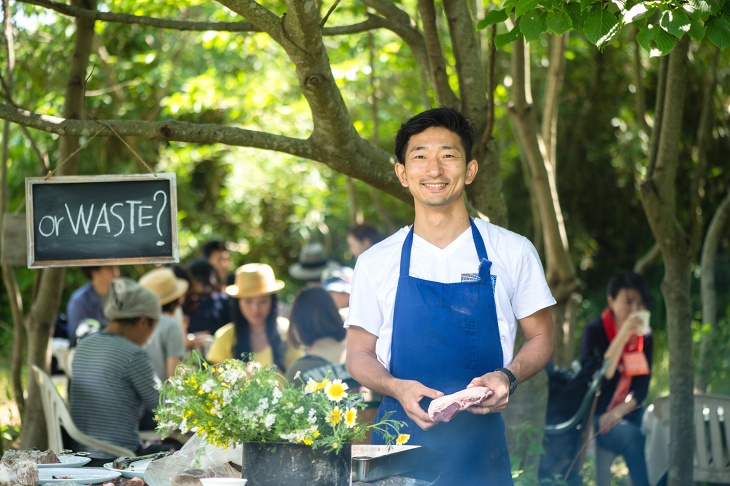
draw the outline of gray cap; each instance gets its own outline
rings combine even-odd
[[[133,280],[126,278],[117,278],[112,281],[108,298],[104,309],[104,313],[109,320],[145,317],[158,320],[161,313],[161,308],[158,296],[149,290],[143,287]]]

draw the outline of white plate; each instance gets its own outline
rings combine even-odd
[[[38,464],[39,469],[54,468],[73,468],[80,467],[86,464],[91,461],[91,457],[84,457],[72,455],[62,455],[57,457],[61,463],[49,464]]]
[[[150,463],[152,459],[142,460],[143,461],[134,462],[130,464],[129,468],[125,469],[117,469],[113,468],[113,462],[106,463],[102,466],[107,470],[120,473],[123,477],[128,478],[135,478],[135,477],[144,479],[145,470]]]
[[[96,468],[90,467],[88,468],[45,468],[39,469],[39,480],[38,484],[41,485],[48,483],[64,483],[73,482],[85,484],[96,484],[111,480],[120,476],[119,472],[112,471],[102,468]]]

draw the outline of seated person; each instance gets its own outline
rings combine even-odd
[[[322,287],[328,291],[339,311],[340,315],[344,321],[347,317],[349,309],[349,305],[353,271],[351,267],[341,266],[343,267],[328,267],[322,274]]]
[[[185,345],[181,322],[174,316],[188,288],[188,282],[183,279],[177,278],[171,268],[161,267],[148,272],[139,279],[139,284],[151,291],[158,297],[162,310],[159,321],[151,338],[144,347],[153,364],[160,380],[164,380],[174,375],[176,367],[181,363],[185,350]]]
[[[303,345],[307,354],[287,368],[285,377],[296,384],[307,383],[310,378],[317,382],[327,377],[331,379],[341,379],[352,388],[360,387],[349,374],[345,366],[346,330],[335,303],[327,291],[321,287],[307,287],[300,291],[294,301],[290,318],[289,339],[298,346]]]
[[[231,311],[234,321],[219,329],[215,334],[215,339],[208,350],[206,358],[209,362],[216,364],[231,358],[240,358],[254,352],[256,360],[265,366],[276,365],[281,372],[285,372],[288,367],[301,356],[301,352],[284,341],[280,334],[280,327],[286,327],[288,323],[279,323],[277,292],[284,288],[284,282],[276,279],[273,269],[269,265],[256,263],[240,266],[236,271],[235,285],[229,286],[226,290],[231,299]]]
[[[226,286],[234,283],[234,276],[231,272],[231,256],[229,251],[225,242],[221,240],[210,240],[203,247],[203,253],[208,262],[213,266],[216,271],[218,278],[218,290],[224,293]]]
[[[197,334],[213,334],[224,325],[231,321],[229,298],[226,294],[218,290],[219,286],[218,274],[213,266],[206,259],[198,259],[191,262],[188,268],[191,278],[190,291],[183,310],[188,317],[188,333]]]
[[[349,229],[346,237],[349,249],[355,259],[359,257],[362,253],[383,239],[383,238],[376,228],[368,224],[359,224]]]
[[[74,291],[67,304],[66,318],[67,322],[67,332],[71,347],[75,345],[78,336],[97,331],[107,325],[107,319],[104,313],[104,307],[109,291],[109,286],[112,280],[119,276],[119,270],[117,266],[87,266],[80,269],[89,280],[86,284]]]
[[[89,335],[79,340],[73,362],[73,379],[70,385],[70,412],[76,426],[85,434],[134,451],[139,455],[168,450],[169,446],[158,444],[148,447],[141,447],[138,424],[144,408],[152,409],[158,406],[159,396],[157,388],[159,381],[151,361],[142,347],[152,335],[161,311],[158,297],[132,280],[121,278],[113,280],[105,310],[109,323],[104,331]],[[103,452],[74,443],[74,450],[78,452],[89,452],[93,460],[89,465],[101,465],[114,459]]]
[[[589,322],[583,333],[580,350],[581,359],[587,359],[598,350],[609,362],[596,406],[594,428],[598,432],[597,445],[624,457],[633,486],[643,486],[648,484],[644,448],[644,436],[641,430],[641,424],[644,411],[642,404],[647,395],[651,373],[653,338],[650,329],[645,335],[642,330],[643,321],[632,313],[646,309],[651,300],[647,284],[641,275],[631,272],[623,272],[615,275],[609,282],[607,296],[608,305],[600,317]]]

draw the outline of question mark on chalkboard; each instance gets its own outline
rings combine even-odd
[[[153,199],[156,202],[158,195],[161,195],[163,199],[162,205],[157,216],[157,228],[158,234],[162,237],[163,235],[160,226],[160,220],[163,214],[163,212],[167,204],[167,196],[165,192],[160,190],[154,194]],[[163,241],[157,241],[156,244],[158,246],[162,246],[166,243]]]

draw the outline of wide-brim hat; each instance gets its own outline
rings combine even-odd
[[[177,277],[171,268],[161,267],[150,271],[142,276],[139,280],[139,284],[148,289],[158,296],[161,305],[165,305],[178,299],[188,291],[189,283],[185,280]]]
[[[277,280],[273,270],[269,265],[260,263],[253,263],[240,266],[235,273],[235,284],[227,287],[225,292],[229,295],[236,298],[260,296],[273,294],[284,288],[285,284],[282,280]]]
[[[329,259],[321,243],[312,243],[304,246],[300,252],[298,262],[289,267],[289,273],[294,279],[310,281],[320,280],[323,272],[326,268],[337,266],[337,262]]]

